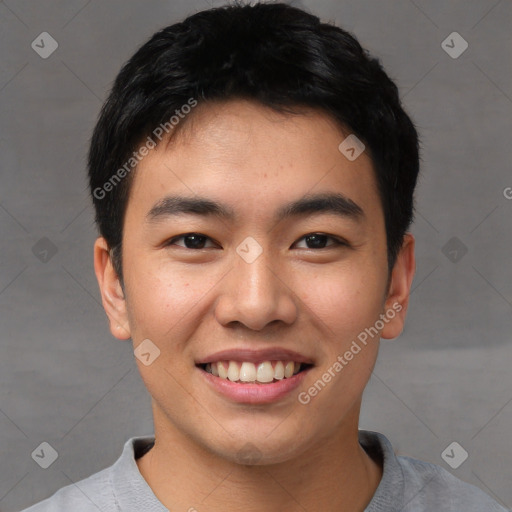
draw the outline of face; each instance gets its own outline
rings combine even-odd
[[[412,235],[398,259],[388,291],[385,224],[371,160],[365,151],[352,162],[337,148],[350,132],[341,130],[327,115],[316,112],[293,116],[280,114],[248,101],[232,101],[221,104],[199,105],[168,148],[162,143],[139,163],[130,192],[123,233],[124,297],[108,260],[103,239],[97,239],[94,261],[113,335],[131,340],[144,356],[135,360],[153,401],[156,431],[187,439],[223,458],[236,461],[248,454],[258,463],[280,462],[297,457],[333,438],[344,429],[356,430],[361,397],[376,360],[380,337],[396,337],[402,330],[413,266]]]

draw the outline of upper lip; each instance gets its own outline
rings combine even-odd
[[[196,361],[197,365],[221,361],[226,361],[249,362],[258,363],[266,361],[290,361],[308,364],[313,364],[313,360],[310,358],[296,352],[286,349],[277,347],[258,350],[252,349],[228,349],[216,352],[201,358]]]

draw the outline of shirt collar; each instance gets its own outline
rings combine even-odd
[[[155,495],[141,474],[136,463],[136,459],[142,456],[154,443],[154,436],[131,437],[125,444],[121,456],[112,467],[111,479],[116,500],[121,510],[156,512],[168,512]],[[372,459],[383,464],[383,472],[381,480],[371,501],[364,512],[387,512],[402,510],[404,497],[404,478],[401,466],[394,452],[390,441],[381,433],[363,430],[359,430],[359,443]]]
[[[125,443],[122,454],[118,461],[113,465],[111,474],[112,484],[119,510],[128,511],[169,512],[157,498],[143,477],[138,468],[136,461],[154,442],[154,436],[142,436],[140,437],[132,437]]]
[[[402,468],[395,454],[392,446],[390,442],[383,434],[376,432],[363,430],[359,430],[359,443],[372,459],[383,464],[383,471],[381,480],[377,488],[371,501],[364,512],[384,512],[401,511],[404,507],[404,497],[405,483]]]

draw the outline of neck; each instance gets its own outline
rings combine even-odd
[[[363,511],[371,500],[382,476],[381,464],[372,460],[359,444],[357,424],[359,405],[333,438],[319,441],[300,456],[281,463],[269,465],[240,465],[219,457],[200,446],[176,429],[164,423],[164,414],[155,407],[155,445],[147,454],[136,461],[140,472],[163,505],[170,510],[193,510],[213,512],[228,510],[235,512],[255,512],[263,509],[269,512],[293,512],[307,510],[321,510],[325,512]],[[165,428],[157,428],[163,424]]]

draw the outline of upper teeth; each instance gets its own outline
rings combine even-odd
[[[265,361],[256,365],[251,362],[223,361],[209,363],[205,366],[206,371],[218,377],[232,381],[269,383],[275,379],[280,380],[284,378],[288,378],[300,371],[301,364],[293,361]]]

